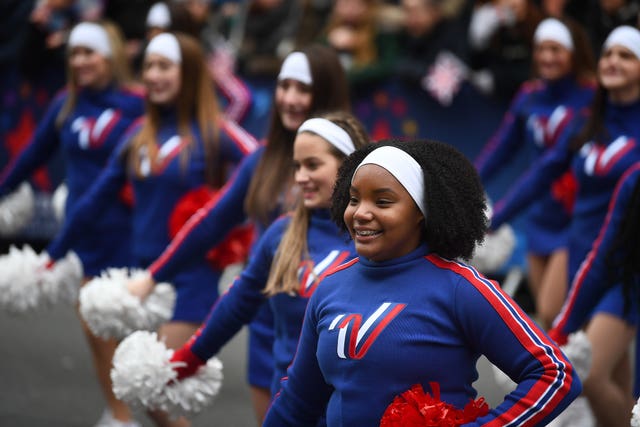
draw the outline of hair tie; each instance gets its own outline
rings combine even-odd
[[[293,52],[286,57],[281,67],[278,77],[278,81],[286,79],[293,79],[301,82],[307,85],[311,85],[313,82],[308,59],[302,52]]]
[[[534,35],[534,43],[537,44],[546,41],[553,41],[561,45],[570,51],[574,50],[573,40],[569,28],[563,23],[557,19],[553,18],[547,18],[540,23],[537,28]]]
[[[176,36],[170,33],[162,33],[157,35],[151,40],[146,49],[145,55],[151,54],[151,53],[163,56],[175,63],[180,64],[182,59],[181,56],[180,46]]]
[[[90,22],[83,22],[76,25],[70,33],[67,45],[70,48],[78,47],[80,46],[89,48],[98,53],[106,57],[112,57],[112,52],[111,45],[109,40],[109,36],[104,28],[98,24]]]
[[[305,121],[298,129],[297,133],[299,134],[306,131],[313,132],[327,141],[347,156],[355,151],[355,147],[349,134],[342,128],[329,120],[322,118],[312,118]]]
[[[352,182],[359,168],[366,164],[374,164],[384,168],[395,177],[406,190],[415,202],[426,219],[426,209],[424,201],[424,174],[422,168],[414,158],[404,151],[396,147],[390,146],[382,146],[369,153],[358,166],[355,170],[352,178]]]
[[[604,51],[614,45],[619,45],[624,47],[631,51],[639,60],[640,58],[640,31],[632,26],[623,25],[616,28],[609,34],[603,45]]]
[[[165,29],[169,28],[171,24],[171,20],[170,13],[168,6],[163,2],[159,2],[154,4],[150,9],[147,15],[146,22],[146,26],[149,28],[158,28]]]

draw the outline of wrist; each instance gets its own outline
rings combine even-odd
[[[180,380],[193,375],[196,373],[200,366],[204,365],[206,362],[192,352],[191,348],[187,344],[181,348],[175,351],[170,360],[174,364],[173,369],[178,373],[177,379]]]

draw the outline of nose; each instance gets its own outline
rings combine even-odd
[[[360,202],[355,208],[353,212],[353,218],[355,222],[361,223],[365,223],[372,220],[373,215],[369,206],[367,202]]]
[[[297,168],[294,175],[294,179],[297,184],[302,184],[308,181],[310,179],[309,178],[308,174],[304,168],[300,167],[301,168]]]
[[[289,87],[285,89],[283,96],[283,101],[288,104],[294,104],[296,103],[298,98],[299,98],[299,94],[297,90],[293,87]]]

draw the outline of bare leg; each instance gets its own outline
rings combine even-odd
[[[115,419],[123,422],[131,421],[132,415],[128,406],[123,402],[117,399],[113,392],[110,374],[112,359],[118,343],[115,339],[105,340],[94,335],[90,330],[78,312],[82,329],[89,345],[92,360],[98,381],[109,410]],[[83,287],[90,279],[86,278],[83,283]]]
[[[199,325],[194,323],[180,322],[170,322],[161,326],[158,332],[159,338],[164,340],[167,347],[173,349],[180,348],[196,331]],[[149,411],[148,413],[158,427],[186,427],[190,426],[190,421],[184,417],[175,420],[171,419],[167,413],[160,411]]]
[[[260,387],[250,386],[251,394],[254,410],[258,423],[258,425],[262,425],[271,401],[271,394],[269,389]]]
[[[592,345],[593,356],[592,361],[592,367],[588,377],[583,383],[583,390],[590,403],[595,416],[601,427],[628,427],[630,422],[632,408],[634,403],[631,390],[630,360],[629,353],[630,345],[636,333],[636,329],[617,317],[604,313],[597,313],[587,327],[587,335]],[[626,379],[622,377],[626,371]]]
[[[568,252],[565,248],[554,252],[548,257],[547,261],[541,281],[539,285],[539,291],[536,300],[536,309],[539,323],[544,330],[548,330],[551,326],[552,322],[559,313],[566,297],[568,284],[567,270],[568,268]]]

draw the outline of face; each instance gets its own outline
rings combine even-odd
[[[159,105],[171,105],[176,101],[181,87],[181,70],[180,65],[159,54],[151,53],[146,56],[144,61],[142,78],[147,90],[147,95],[151,103]]]
[[[377,262],[393,259],[407,254],[415,249],[420,245],[424,218],[413,199],[396,178],[385,169],[377,165],[368,164],[359,168],[354,177],[350,191],[350,201],[344,213],[344,220],[355,243],[356,250],[359,255]]]
[[[356,25],[363,21],[364,17],[366,17],[368,7],[370,7],[370,2],[365,0],[335,0],[333,12],[335,16],[339,17],[339,21],[342,23]]]
[[[624,6],[625,6],[626,0],[601,0],[599,1],[602,11],[608,14],[612,14],[616,12],[616,11]]]
[[[600,82],[610,93],[631,94],[640,94],[640,61],[630,50],[618,45],[613,45],[602,53],[598,63],[598,75]]]
[[[309,116],[312,103],[312,97],[311,86],[306,85],[299,81],[291,79],[285,79],[278,81],[275,94],[275,106],[279,115],[283,125],[288,131],[296,131],[300,126]]]
[[[527,0],[494,0],[494,3],[500,6],[500,7],[504,7],[510,10],[514,15],[517,21],[522,21],[526,17],[527,11]]]
[[[411,36],[416,37],[426,34],[440,21],[441,15],[437,8],[432,6],[430,0],[402,0],[402,6],[405,17],[405,26],[406,30]]]
[[[70,66],[75,79],[75,83],[80,87],[85,87],[98,89],[107,86],[111,79],[111,71],[109,61],[102,55],[87,47],[78,46],[71,49],[69,60]]]
[[[329,208],[331,204],[331,198],[337,175],[341,162],[331,151],[331,145],[321,137],[309,132],[302,132],[296,136],[294,144],[294,158],[295,182],[300,189],[303,197],[304,206],[309,209]]]
[[[552,41],[543,41],[535,45],[534,54],[534,60],[538,74],[542,79],[549,80],[557,80],[566,76],[571,72],[572,66],[572,55],[571,51],[567,49],[559,43]]]

